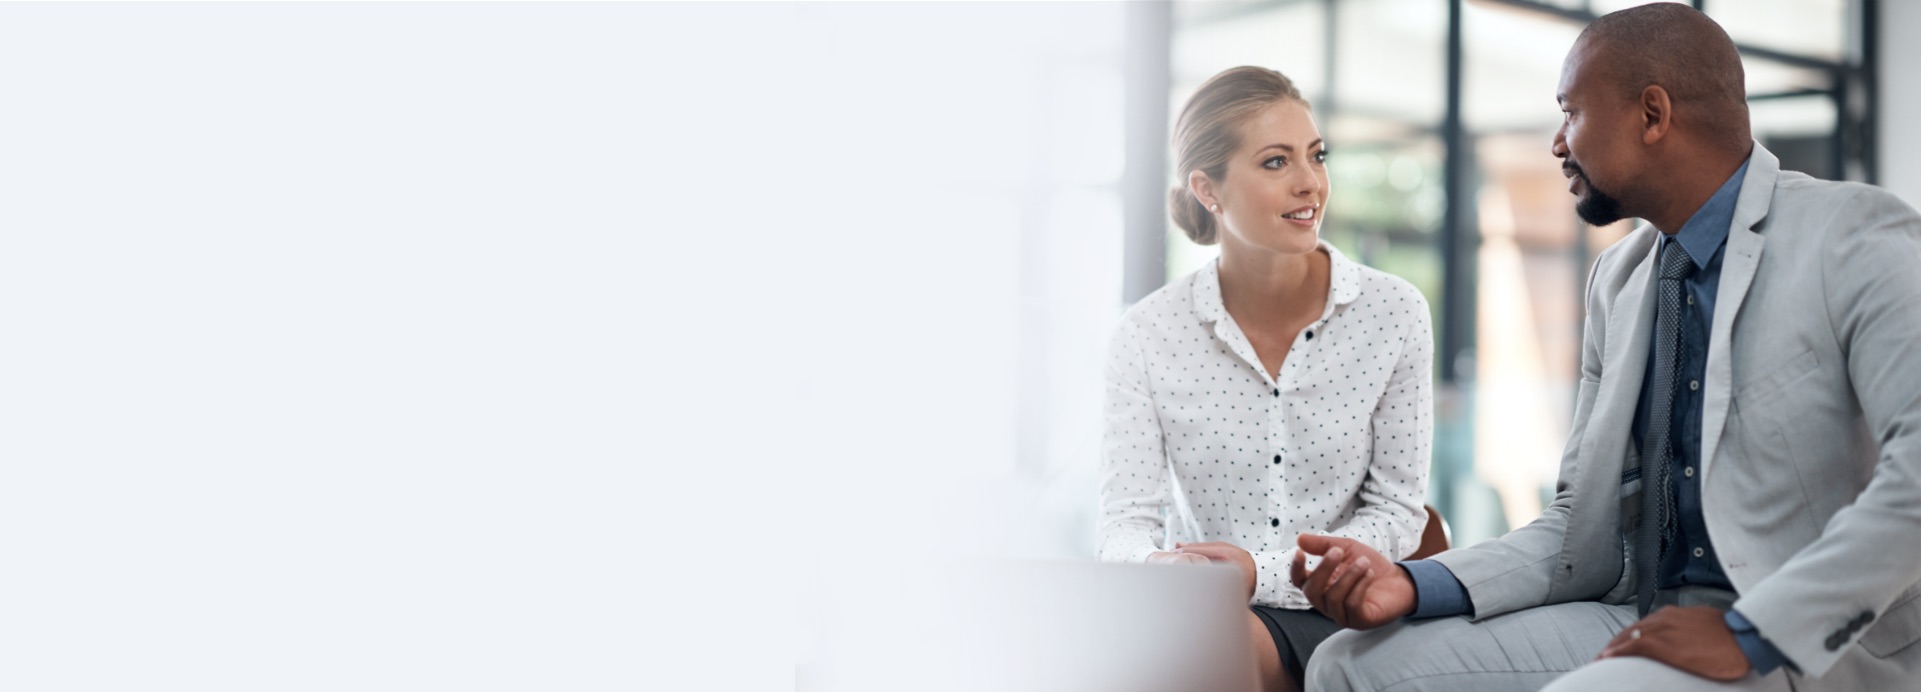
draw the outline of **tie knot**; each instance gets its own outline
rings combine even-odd
[[[1676,240],[1669,238],[1663,242],[1663,248],[1660,254],[1660,279],[1683,279],[1689,276],[1695,268],[1693,261],[1684,248]]]

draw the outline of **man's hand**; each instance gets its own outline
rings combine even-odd
[[[1315,608],[1342,626],[1354,629],[1371,629],[1397,620],[1412,612],[1416,604],[1414,586],[1407,573],[1373,549],[1353,539],[1309,534],[1303,534],[1298,541],[1300,547],[1291,566],[1291,582],[1302,590]],[[1306,554],[1321,555],[1322,561],[1311,574],[1305,569]]]
[[[1201,555],[1184,553],[1173,551],[1157,551],[1149,554],[1144,561],[1151,564],[1206,564],[1210,561]]]
[[[1225,542],[1206,542],[1202,543],[1177,543],[1176,548],[1179,553],[1201,556],[1212,562],[1235,565],[1243,574],[1246,597],[1251,601],[1257,586],[1257,568],[1250,553],[1239,547]]]
[[[1706,606],[1661,608],[1617,634],[1601,652],[1597,659],[1627,656],[1646,657],[1701,677],[1719,681],[1739,680],[1750,671],[1750,663],[1726,624],[1722,611]]]

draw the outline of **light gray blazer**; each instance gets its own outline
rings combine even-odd
[[[1740,594],[1735,606],[1807,676],[1850,681],[1867,689],[1907,688],[1921,671],[1921,648],[1903,652],[1921,636],[1921,438],[1921,239],[1921,215],[1882,189],[1859,184],[1828,182],[1781,170],[1776,157],[1756,143],[1737,203],[1725,250],[1706,366],[1701,457],[1704,520],[1725,573]],[[1542,604],[1589,600],[1630,602],[1634,593],[1622,521],[1623,498],[1639,489],[1622,485],[1623,471],[1638,464],[1630,435],[1647,359],[1654,312],[1652,278],[1658,230],[1644,225],[1599,255],[1589,281],[1580,388],[1554,500],[1539,519],[1504,536],[1436,557],[1466,585],[1478,619]]]

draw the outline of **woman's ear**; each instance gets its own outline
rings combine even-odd
[[[1213,212],[1218,213],[1218,199],[1216,198],[1212,180],[1203,172],[1199,170],[1190,171],[1187,182],[1190,191],[1200,202],[1204,207]]]

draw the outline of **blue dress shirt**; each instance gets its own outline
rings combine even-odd
[[[1682,326],[1682,370],[1670,426],[1676,456],[1671,480],[1676,501],[1676,540],[1665,556],[1657,576],[1663,589],[1693,584],[1733,590],[1716,557],[1702,517],[1699,467],[1705,368],[1724,248],[1748,164],[1744,163],[1674,235],[1661,237],[1660,243],[1679,242],[1698,270],[1683,282],[1687,297]],[[1427,560],[1400,562],[1415,585],[1417,602],[1410,619],[1472,614],[1472,605],[1465,588],[1443,564]],[[1768,674],[1785,662],[1784,656],[1743,616],[1731,610],[1723,616],[1756,674]],[[1650,385],[1655,364],[1650,360],[1633,425],[1633,438],[1641,450],[1651,448],[1646,438],[1653,395]],[[1624,474],[1623,483],[1639,477],[1639,468]]]
[[[1670,490],[1676,504],[1676,535],[1657,571],[1658,588],[1672,588],[1685,585],[1708,586],[1731,591],[1733,587],[1721,569],[1705,527],[1700,504],[1699,462],[1704,394],[1702,390],[1713,315],[1725,245],[1746,167],[1745,163],[1674,235],[1661,237],[1657,253],[1668,243],[1679,242],[1696,266],[1696,272],[1682,281],[1685,294],[1681,323],[1680,371],[1669,427],[1674,455]],[[1651,357],[1647,363],[1632,432],[1644,459],[1657,444],[1647,437],[1655,394],[1652,387],[1657,365]],[[1638,467],[1625,473],[1623,483],[1639,477]],[[1650,336],[1649,353],[1657,352]]]

